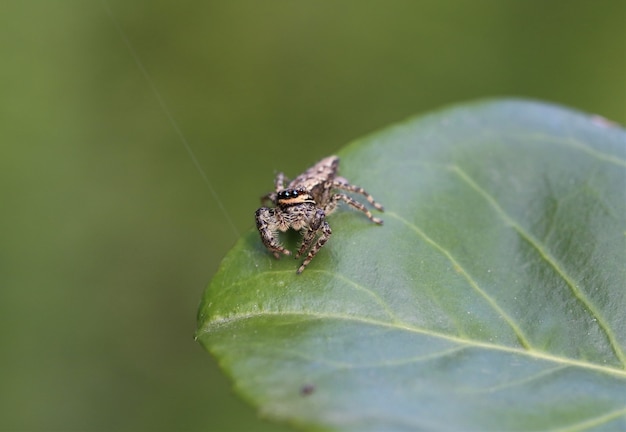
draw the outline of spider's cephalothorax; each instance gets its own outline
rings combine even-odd
[[[263,197],[262,202],[271,201],[275,206],[271,208],[263,207],[256,211],[256,223],[264,245],[279,259],[281,254],[288,255],[292,254],[279,243],[278,231],[286,231],[291,228],[297,231],[303,230],[303,240],[295,258],[298,258],[308,250],[308,254],[296,272],[301,273],[329,238],[332,232],[325,217],[334,211],[339,201],[343,201],[352,207],[362,212],[372,221],[382,225],[382,220],[373,216],[363,204],[344,193],[335,192],[341,190],[361,194],[378,210],[383,211],[383,207],[372,198],[363,188],[349,184],[347,180],[337,175],[339,160],[338,156],[331,156],[322,160],[297,177],[285,187],[285,175],[279,172],[275,180],[275,191]]]

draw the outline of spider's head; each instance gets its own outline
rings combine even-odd
[[[297,205],[305,203],[311,203],[315,204],[313,197],[304,189],[300,188],[298,189],[288,189],[278,192],[277,197],[277,204],[281,207],[288,207]]]

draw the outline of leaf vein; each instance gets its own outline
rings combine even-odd
[[[543,134],[533,134],[528,136],[529,139],[536,141],[540,141],[548,143],[560,145],[572,148],[583,152],[599,160],[617,165],[619,166],[626,167],[626,161],[616,156],[604,153],[573,138],[561,138]]]
[[[463,170],[458,166],[454,165],[449,168],[454,172],[467,184],[485,199],[502,219],[533,247],[546,262],[552,267],[568,286],[573,294],[578,300],[590,313],[606,336],[613,351],[624,368],[626,368],[626,357],[619,344],[610,326],[607,322],[605,318],[590,300],[567,273],[561,264],[550,253],[544,245],[527,231],[505,211],[495,198],[479,185]]]
[[[340,281],[352,287],[353,289],[361,291],[366,294],[379,304],[392,321],[400,321],[391,308],[376,292],[366,287],[339,273],[331,272],[326,270],[316,269],[308,269],[307,274],[319,273],[327,275]],[[229,289],[235,286],[240,286],[258,278],[273,274],[277,275],[286,274],[292,275],[297,278],[301,278],[301,275],[297,275],[291,270],[270,270],[258,273],[247,278],[241,279],[234,282],[229,285]]]
[[[471,391],[467,392],[473,394],[488,393],[492,393],[507,389],[516,387],[520,387],[524,385],[545,377],[566,368],[571,367],[568,365],[560,365],[555,367],[547,369],[520,379],[509,381],[503,384],[497,385],[482,389],[478,390]]]
[[[619,409],[612,411],[597,417],[564,427],[555,429],[550,429],[549,432],[576,432],[591,429],[607,423],[620,417],[626,416],[626,407],[624,407]]]
[[[330,275],[332,277],[336,278],[345,283],[352,286],[354,288],[363,292],[370,296],[372,298],[382,307],[390,318],[395,322],[400,321],[391,308],[377,293],[370,289],[366,287],[339,273],[330,272],[326,270],[310,269],[310,271],[314,273],[316,272]]]
[[[349,368],[353,369],[357,369],[377,367],[392,367],[411,364],[414,363],[420,363],[451,355],[461,351],[467,348],[466,346],[459,346],[444,350],[443,350],[428,354],[419,356],[388,360],[381,362],[376,362],[353,365]]]
[[[511,328],[515,334],[520,344],[527,349],[533,349],[526,336],[519,326],[497,303],[489,294],[482,289],[469,273],[454,257],[449,251],[430,237],[422,230],[414,224],[405,219],[401,216],[393,212],[387,212],[386,214],[398,220],[410,228],[419,236],[448,259],[453,265],[460,272],[470,285],[499,315]]]
[[[565,365],[597,371],[626,379],[626,370],[558,356],[536,350],[502,345],[475,340],[462,339],[455,336],[417,327],[402,323],[382,321],[353,315],[312,312],[308,311],[288,311],[284,310],[279,312],[266,311],[244,314],[235,314],[224,317],[215,316],[203,326],[202,332],[207,333],[238,322],[251,319],[274,316],[281,317],[292,316],[303,317],[309,320],[318,320],[322,319],[355,322],[423,335],[453,342],[464,346],[509,353],[526,357],[543,360]]]

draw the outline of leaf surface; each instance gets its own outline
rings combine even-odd
[[[538,102],[498,100],[456,106],[395,125],[349,145],[341,153],[340,173],[352,183],[365,187],[385,207],[384,226],[376,226],[360,213],[344,206],[328,217],[334,235],[301,275],[295,273],[300,262],[287,257],[277,261],[265,250],[256,231],[245,235],[227,256],[205,294],[200,308],[197,337],[235,381],[236,389],[266,417],[313,429],[358,431],[405,430],[626,430],[626,132],[602,119]]]

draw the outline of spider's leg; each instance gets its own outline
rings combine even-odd
[[[295,256],[296,260],[308,249],[309,249],[313,241],[315,240],[317,232],[319,228],[314,228],[310,225],[306,230],[303,235],[302,242],[298,251]]]
[[[315,238],[318,231],[320,235],[316,243],[312,246],[303,262],[297,271],[298,274],[300,274],[324,245],[330,237],[333,232],[325,219],[325,214],[323,210],[318,209],[307,231],[304,236],[303,242],[297,255],[298,258],[311,244]]]
[[[261,197],[261,205],[265,205],[268,201],[269,202],[274,205],[276,205],[277,192],[284,190],[284,185],[286,178],[282,172],[279,172],[275,178],[275,191],[267,194]]]
[[[349,196],[345,194],[338,193],[332,196],[327,207],[334,209],[338,201],[341,200],[345,202],[352,207],[364,213],[371,221],[381,225],[383,224],[383,220],[380,219],[373,216],[369,210],[361,203],[355,200]]]
[[[275,204],[276,200],[276,192],[272,192],[262,196],[260,200],[261,201],[261,205],[265,205],[268,202],[272,203],[270,204]]]
[[[375,201],[373,197],[366,191],[361,187],[355,185],[349,184],[345,178],[341,177],[337,177],[333,182],[333,188],[340,189],[359,194],[363,195],[372,206],[381,211],[385,211],[384,210],[383,206]]]
[[[272,252],[277,259],[280,258],[280,254],[289,255],[292,253],[283,247],[279,242],[276,234],[278,229],[278,225],[276,219],[276,209],[262,207],[257,210],[255,214],[256,218],[256,224],[260,234],[262,242],[268,250]]]
[[[284,184],[286,179],[284,173],[280,172],[276,174],[275,183],[275,190],[278,192],[284,190]]]

